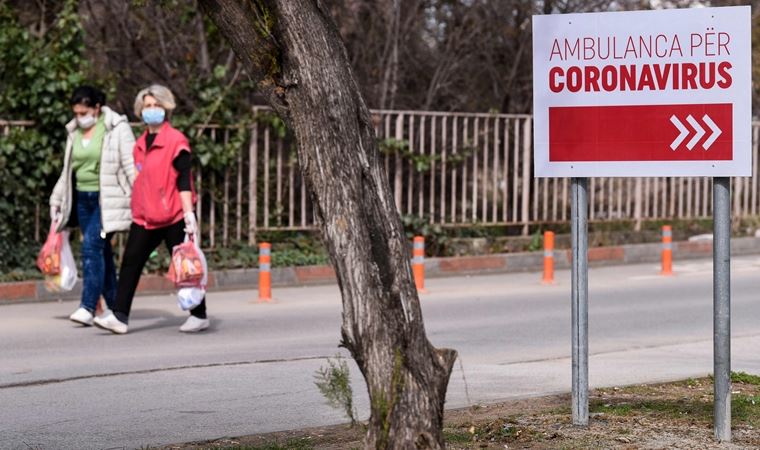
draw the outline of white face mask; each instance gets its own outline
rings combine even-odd
[[[83,129],[86,130],[90,128],[95,124],[97,120],[93,115],[89,114],[84,116],[78,117],[76,118],[78,126]]]

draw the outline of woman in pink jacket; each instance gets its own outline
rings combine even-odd
[[[131,201],[132,221],[120,270],[115,305],[112,312],[94,320],[94,325],[117,334],[126,334],[128,327],[128,321],[133,297],[146,261],[161,242],[165,243],[170,252],[174,246],[183,242],[186,234],[194,234],[197,230],[197,223],[193,209],[196,198],[192,180],[190,146],[184,134],[170,125],[169,120],[176,103],[170,89],[160,85],[153,85],[137,93],[134,108],[135,114],[145,122],[147,129],[136,141],[134,151],[134,162],[138,174],[134,183]],[[180,328],[181,332],[197,332],[209,327],[205,299],[199,305],[190,311],[190,316]]]

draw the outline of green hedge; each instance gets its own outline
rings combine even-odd
[[[62,125],[70,119],[70,110],[67,101],[74,88],[83,83],[87,62],[83,55],[84,51],[82,29],[77,12],[77,0],[66,0],[54,26],[42,37],[35,36],[22,26],[6,2],[0,2],[0,61],[0,77],[3,81],[0,91],[0,117],[7,120],[34,119],[35,125],[29,128],[13,128],[8,135],[0,138],[0,178],[2,185],[0,192],[0,273],[13,277],[33,270],[35,257],[40,245],[34,241],[35,211],[38,204],[43,208],[42,218],[47,219],[47,199],[61,168],[65,131]],[[45,233],[49,224],[43,219],[41,234]]]

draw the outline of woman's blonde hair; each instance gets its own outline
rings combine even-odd
[[[147,94],[153,96],[157,101],[160,106],[166,110],[166,117],[171,118],[171,112],[176,108],[176,104],[174,96],[168,88],[162,85],[154,84],[139,91],[135,99],[134,106],[134,112],[136,117],[141,118],[144,102],[144,98]]]

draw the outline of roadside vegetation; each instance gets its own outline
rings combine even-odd
[[[713,386],[711,377],[690,379],[669,383],[598,389],[590,393],[590,426],[586,429],[571,425],[570,399],[568,395],[524,399],[447,411],[443,431],[448,449],[611,449],[737,449],[760,448],[760,376],[739,372],[732,374],[732,419],[733,443],[720,445],[714,441],[712,428],[713,400]],[[343,425],[168,446],[163,449],[288,450],[329,450],[362,448],[363,424],[356,426]]]
[[[543,249],[543,231],[550,230],[556,233],[556,249],[562,249],[570,247],[569,224],[538,225],[531,227],[529,235],[523,236],[518,228],[486,226],[454,227],[443,227],[430,224],[429,220],[411,216],[402,217],[406,235],[410,242],[416,234],[426,237],[426,257],[462,256],[534,251]],[[601,222],[589,224],[589,246],[594,247],[661,242],[661,225],[672,224],[674,241],[685,240],[692,236],[712,233],[712,220],[707,220],[644,221],[640,231],[634,231],[634,221]],[[317,265],[330,264],[329,256],[316,231],[274,231],[259,233],[259,241],[273,243],[272,267]],[[211,270],[223,270],[245,268],[254,268],[258,266],[258,247],[245,242],[233,241],[226,247],[206,248],[206,256]],[[34,258],[40,244],[36,244],[27,255],[28,260],[26,265],[18,263],[18,267],[0,270],[0,282],[9,282],[43,278],[34,265]],[[168,251],[161,245],[146,264],[145,273],[162,274],[166,272],[169,260]],[[760,229],[760,219],[752,220],[747,219],[734,224],[733,237],[754,236],[755,230]],[[78,256],[79,240],[76,230],[71,239],[73,253]],[[120,241],[114,240],[117,261],[121,250]]]

